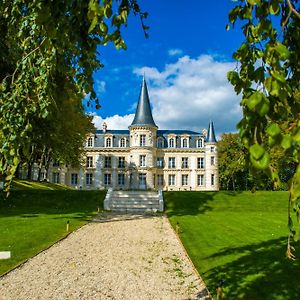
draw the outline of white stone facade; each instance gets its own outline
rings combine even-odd
[[[177,191],[215,191],[219,190],[217,145],[213,125],[211,121],[207,132],[206,128],[202,133],[186,130],[159,130],[154,121],[152,116],[146,83],[143,79],[139,101],[135,117],[128,130],[109,130],[105,123],[102,130],[88,136],[86,141],[84,163],[79,170],[51,164],[48,174],[48,180],[72,186],[79,189],[106,189],[110,188],[128,190],[143,189]]]

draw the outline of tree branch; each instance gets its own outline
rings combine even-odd
[[[44,38],[40,44],[34,49],[27,54],[26,56],[21,59],[21,63],[22,62],[33,53],[39,49],[42,45],[46,39],[46,37],[44,37]],[[16,67],[16,68],[12,75],[11,74],[12,78],[12,82],[11,82],[13,85],[15,75],[18,69],[18,67]]]
[[[294,13],[300,20],[300,14],[293,6],[290,0],[287,0],[287,3],[291,12]]]

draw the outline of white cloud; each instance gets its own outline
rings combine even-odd
[[[216,133],[236,131],[235,127],[242,115],[238,96],[236,96],[232,87],[227,80],[226,73],[230,70],[234,69],[236,63],[215,60],[213,56],[207,55],[202,55],[197,58],[191,58],[187,55],[180,58],[174,63],[170,64],[166,64],[163,70],[148,66],[134,69],[133,72],[138,75],[146,74],[150,99],[153,109],[153,116],[156,123],[160,129],[187,129],[200,131],[207,126],[210,119],[214,121]],[[105,119],[109,127],[117,129],[128,128],[133,118],[133,114],[122,116],[116,115]],[[101,124],[96,120],[97,127],[102,127],[102,122]]]
[[[96,80],[95,83],[95,91],[97,95],[103,94],[106,90],[106,83],[104,81]]]
[[[190,129],[200,131],[207,126],[210,119],[214,120],[216,131],[221,132],[236,131],[235,127],[241,116],[241,109],[239,103],[239,99],[235,94],[232,87],[227,80],[226,73],[230,70],[234,69],[236,63],[215,61],[212,56],[206,55],[202,55],[195,59],[185,56],[181,57],[175,63],[166,65],[164,70],[160,71],[155,68],[145,67],[133,70],[135,74],[142,74],[145,70],[148,81],[150,98],[153,106],[153,115],[156,122],[160,128],[171,129]]]
[[[183,51],[181,49],[175,48],[173,49],[169,49],[168,51],[168,55],[171,56],[179,56],[183,54]]]
[[[107,128],[108,130],[113,129],[128,129],[128,127],[131,123],[133,121],[134,115],[135,114],[133,114],[123,115],[125,116],[116,115],[105,118],[100,117],[102,116],[94,115],[93,120],[93,122],[96,128],[98,129],[102,129],[102,126],[104,122],[107,124]]]

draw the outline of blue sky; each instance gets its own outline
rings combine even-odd
[[[128,27],[123,30],[123,36],[128,47],[126,51],[116,49],[111,45],[100,48],[100,58],[105,67],[95,73],[95,88],[101,102],[101,109],[97,111],[89,110],[95,115],[94,120],[96,127],[101,128],[104,120],[110,129],[126,129],[130,124],[132,120],[139,94],[142,75],[145,72],[154,118],[160,129],[189,129],[201,131],[206,127],[211,118],[214,122],[217,133],[235,131],[235,126],[241,117],[241,110],[239,106],[239,100],[226,78],[226,72],[235,67],[235,63],[232,59],[232,54],[242,41],[242,35],[240,29],[226,31],[225,27],[228,21],[228,13],[234,4],[231,0],[211,1],[191,0],[187,1],[171,0],[150,1],[140,0],[140,5],[142,9],[149,12],[149,16],[145,23],[150,26],[149,38],[145,39],[138,18],[129,17]]]

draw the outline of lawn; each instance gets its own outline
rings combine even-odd
[[[286,260],[285,254],[287,237],[287,192],[265,192],[261,191],[253,194],[249,192],[170,192],[164,193],[167,209],[167,214],[174,229],[178,221],[180,230],[180,237],[191,259],[207,285],[211,293],[215,296],[218,284],[221,280],[225,281],[223,289],[223,299],[245,299],[249,300],[272,299],[300,299],[300,287],[299,283],[300,273],[300,243],[295,244],[297,261]]]
[[[71,190],[64,186],[44,183],[36,185],[34,182],[21,181],[14,184],[14,189],[8,199],[0,198],[0,251],[11,251],[11,259],[4,260],[0,260],[0,275],[11,269],[50,246],[67,235],[66,225],[69,220],[69,232],[74,231],[91,220],[92,216],[96,214],[98,207],[102,208],[105,192],[101,191],[83,191]]]

